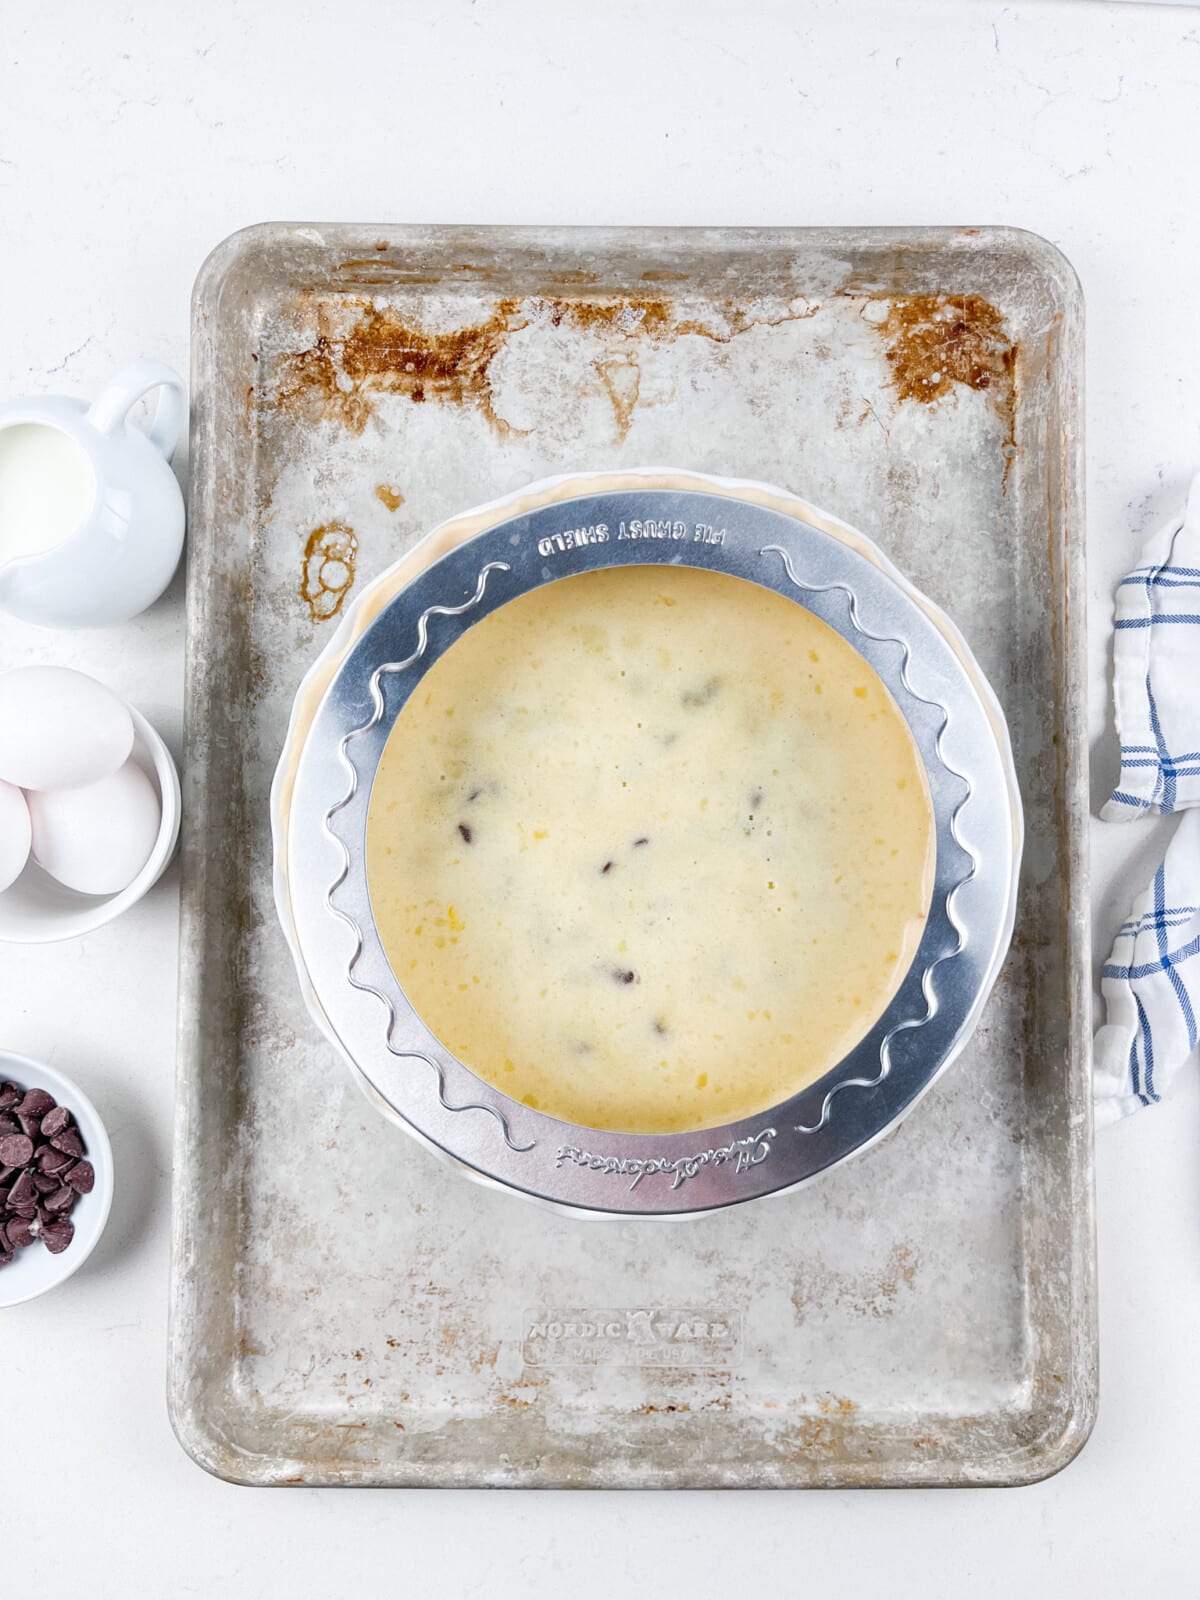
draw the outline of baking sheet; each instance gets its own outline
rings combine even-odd
[[[170,1403],[181,1442],[207,1468],[239,1482],[677,1486],[1025,1482],[1064,1465],[1088,1436],[1095,1405],[1095,1316],[1091,1184],[1080,487],[1082,307],[1073,273],[1042,240],[1006,230],[489,230],[270,226],[228,240],[202,272],[196,295],[183,918]],[[962,1059],[901,1128],[867,1155],[797,1194],[684,1224],[594,1223],[535,1214],[521,1200],[468,1185],[374,1114],[308,1021],[272,911],[267,795],[295,687],[351,593],[448,513],[557,471],[667,462],[781,483],[858,524],[962,627],[1009,714],[1029,829],[1016,941],[979,1031]]]

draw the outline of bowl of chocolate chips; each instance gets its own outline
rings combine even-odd
[[[0,1049],[0,1308],[14,1306],[37,1297],[67,1280],[87,1259],[103,1232],[111,1204],[113,1185],[111,1148],[102,1121],[88,1097],[64,1074],[42,1063]]]

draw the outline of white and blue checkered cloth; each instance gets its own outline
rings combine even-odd
[[[1108,1019],[1096,1034],[1093,1051],[1097,1124],[1102,1125],[1158,1101],[1175,1073],[1197,1049],[1200,1006],[1200,809],[1200,779],[1200,479],[1192,483],[1187,510],[1157,532],[1144,549],[1140,563],[1117,587],[1114,651],[1114,701],[1122,758],[1121,777],[1100,815],[1105,821],[1126,821],[1149,814],[1186,810],[1155,876],[1120,929],[1100,982]]]
[[[1122,758],[1120,781],[1100,813],[1104,821],[1127,821],[1151,812],[1168,813],[1200,804],[1200,475],[1192,483],[1187,510],[1158,531],[1144,548],[1139,565],[1118,585],[1115,610],[1114,707]]]
[[[1107,1020],[1094,1036],[1093,1057],[1097,1125],[1103,1125],[1158,1101],[1169,1082],[1198,1046],[1197,1015],[1200,1010],[1200,810],[1191,810],[1180,821],[1160,867],[1121,928],[1100,979]]]

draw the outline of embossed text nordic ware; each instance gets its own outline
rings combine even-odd
[[[851,544],[824,529],[833,519],[794,501],[792,514],[749,500],[668,486],[687,474],[641,473],[638,486],[611,490],[578,478],[535,510],[465,514],[461,522],[492,522],[395,591],[395,575],[384,573],[360,604],[375,615],[344,655],[333,641],[334,675],[298,749],[295,726],[281,764],[282,781],[295,784],[277,870],[281,913],[314,1015],[394,1120],[475,1174],[536,1199],[594,1214],[659,1217],[703,1212],[793,1187],[876,1140],[905,1113],[957,1054],[980,1014],[1011,938],[1021,829],[1019,796],[1000,709],[953,626],[900,578],[860,534]],[[581,570],[655,562],[681,564],[747,579],[809,609],[848,640],[881,676],[908,722],[928,778],[936,828],[936,867],[932,903],[916,956],[897,993],[865,1037],[833,1070],[784,1103],[701,1133],[638,1135],[575,1128],[486,1085],[440,1043],[410,1005],[388,962],[372,918],[365,868],[366,816],[376,764],[397,716],[429,667],[476,621],[521,594]]]

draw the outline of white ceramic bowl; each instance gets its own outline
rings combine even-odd
[[[25,944],[51,943],[81,936],[115,919],[142,897],[162,875],[177,846],[181,814],[181,792],[178,772],[166,743],[141,713],[129,706],[136,733],[131,754],[155,784],[161,803],[161,823],[153,850],[136,878],[119,893],[105,896],[83,894],[61,885],[31,859],[14,884],[0,894],[0,941]]]
[[[25,1088],[42,1087],[72,1113],[86,1148],[86,1157],[96,1172],[92,1193],[81,1195],[70,1216],[76,1230],[72,1242],[61,1254],[53,1255],[38,1241],[16,1253],[12,1262],[0,1269],[0,1309],[18,1305],[53,1289],[73,1275],[89,1257],[106,1226],[113,1194],[113,1158],[106,1130],[92,1102],[72,1080],[46,1064],[0,1049],[0,1082],[13,1081]]]

